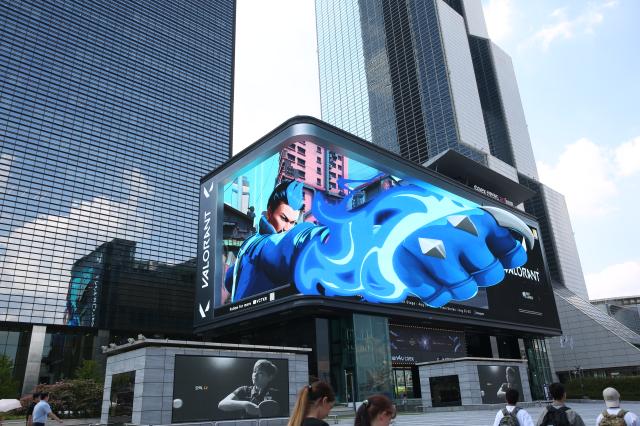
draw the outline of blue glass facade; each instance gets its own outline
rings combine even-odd
[[[190,0],[178,2],[144,0],[136,2],[2,0],[0,58],[0,259],[0,323],[15,324],[77,325],[95,328],[190,334],[192,323],[193,273],[195,266],[199,178],[230,156],[235,2]]]

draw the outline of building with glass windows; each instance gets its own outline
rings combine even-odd
[[[0,81],[0,323],[0,353],[13,361],[15,378],[22,384],[18,391],[29,392],[36,383],[50,383],[71,376],[82,359],[101,358],[101,346],[142,334],[168,337],[192,336],[195,260],[199,177],[230,156],[232,101],[235,3],[227,1],[197,2],[145,1],[117,4],[105,1],[67,2],[49,1],[5,2],[1,13]]]
[[[597,374],[603,371],[625,370],[640,365],[640,336],[590,305],[564,197],[539,182],[534,158],[511,58],[489,38],[480,0],[380,1],[376,0],[326,1],[316,1],[322,118],[327,121],[421,165],[431,168],[505,204],[514,205],[538,218],[546,257],[554,289],[564,335],[536,341],[537,352],[550,354],[549,364],[544,358],[543,363],[564,378],[576,371]],[[491,349],[500,348],[499,339],[518,339],[518,334],[504,330],[485,331],[492,339]],[[509,193],[524,188],[531,191],[517,202]],[[537,363],[527,351],[530,365]],[[394,368],[401,369],[400,362],[394,362]],[[609,357],[614,349],[619,356]]]

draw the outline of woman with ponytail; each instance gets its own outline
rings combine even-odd
[[[300,390],[291,416],[287,426],[328,426],[328,424],[322,420],[327,417],[335,402],[335,393],[329,384],[321,381],[317,381],[309,385],[304,387]]]
[[[391,420],[395,418],[396,414],[395,407],[392,402],[387,396],[381,395],[373,395],[362,402],[356,413],[354,426],[387,426],[391,424]]]

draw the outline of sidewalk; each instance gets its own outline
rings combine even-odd
[[[472,410],[423,413],[399,413],[393,424],[397,426],[492,426],[497,410]],[[605,409],[604,402],[576,402],[567,404],[580,414],[587,426],[595,425],[596,417]],[[64,426],[79,426],[99,423],[99,419],[64,419]],[[544,406],[526,407],[526,409],[531,415],[535,423],[538,417],[545,408]],[[640,402],[631,402],[626,404],[623,400],[622,405],[625,410],[640,413]],[[4,426],[25,426],[25,420],[9,420],[4,422]],[[353,425],[353,416],[338,419],[338,425]],[[331,425],[335,424],[333,420],[327,418],[327,422]],[[48,426],[55,426],[57,423],[51,422]]]

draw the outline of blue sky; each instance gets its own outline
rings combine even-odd
[[[491,39],[512,57],[541,180],[566,196],[583,269],[591,298],[598,298],[640,294],[640,227],[637,223],[640,209],[640,108],[637,103],[640,98],[640,29],[635,22],[640,15],[640,2],[633,0],[567,1],[535,0],[482,0]],[[301,114],[320,117],[319,90],[313,0],[238,0],[234,124],[234,152],[238,152],[291,116]]]

